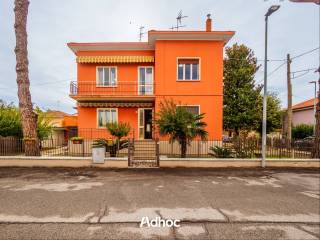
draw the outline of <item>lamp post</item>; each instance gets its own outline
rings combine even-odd
[[[268,10],[266,14],[265,15],[265,50],[264,69],[264,86],[263,105],[263,112],[262,131],[262,167],[265,167],[266,153],[266,138],[267,110],[267,57],[268,29],[268,18],[269,16],[280,8],[280,5],[272,5]]]
[[[316,129],[316,108],[317,92],[317,84],[316,86],[317,82],[315,81],[311,81],[308,83],[314,84],[314,120],[313,133],[315,137]]]

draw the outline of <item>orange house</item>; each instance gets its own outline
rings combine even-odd
[[[154,131],[153,120],[159,110],[159,104],[165,98],[173,100],[193,113],[205,113],[204,121],[208,124],[207,129],[210,140],[221,140],[222,136],[223,100],[223,47],[235,33],[231,31],[212,31],[211,27],[212,21],[208,15],[205,31],[158,31],[152,30],[148,32],[148,42],[130,42],[68,43],[69,48],[75,53],[77,64],[77,81],[70,84],[70,96],[77,101],[78,117],[78,132],[79,136],[94,138],[107,136],[107,132],[104,127],[107,122],[127,122],[131,125],[135,139],[152,139],[155,135]]]

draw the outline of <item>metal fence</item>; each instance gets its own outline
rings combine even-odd
[[[186,155],[188,157],[201,157],[210,158],[214,157],[219,158],[227,157],[234,158],[261,158],[261,138],[233,138],[222,141],[212,140],[200,141],[202,140],[193,140],[188,145]],[[85,134],[90,134],[89,138],[84,136],[83,141],[76,142],[63,138],[53,138],[40,141],[41,156],[72,156],[87,157],[92,155],[92,144],[95,138],[110,138],[102,131],[89,131]],[[266,156],[269,158],[314,158],[315,147],[314,140],[297,140],[289,142],[279,138],[268,138]],[[14,137],[0,137],[0,156],[15,155],[24,155],[24,143],[22,139],[18,139]],[[180,157],[180,146],[178,142],[174,142],[172,143],[167,140],[163,140],[159,139],[159,152],[160,156],[169,158],[176,157]],[[124,157],[128,156],[128,148],[125,147],[117,153],[117,157]],[[107,152],[105,156],[115,156]]]
[[[198,140],[191,141],[188,145],[186,155],[188,157],[196,157],[239,158],[261,158],[262,155],[261,150],[261,138],[231,138],[223,141],[211,140],[202,141]],[[289,142],[284,139],[278,138],[267,138],[267,145],[266,156],[269,158],[313,158],[315,150],[315,145],[313,140],[294,140]],[[170,143],[169,141],[160,141],[160,155],[170,157],[180,157],[181,152],[179,143],[177,142]]]

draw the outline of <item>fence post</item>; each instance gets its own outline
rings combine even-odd
[[[128,165],[130,168],[131,164],[131,154],[132,150],[131,143],[132,145],[131,140],[129,137],[129,141],[128,139],[129,142],[128,147]]]
[[[159,140],[160,139],[156,138],[156,155],[157,167],[161,166],[160,165],[160,153],[159,144]]]

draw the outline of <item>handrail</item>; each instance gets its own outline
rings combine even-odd
[[[124,95],[128,96],[135,95],[154,95],[154,83],[147,83],[141,84],[137,81],[117,81],[115,85],[100,85],[95,81],[72,81],[70,84],[70,95],[112,95],[119,96]]]

